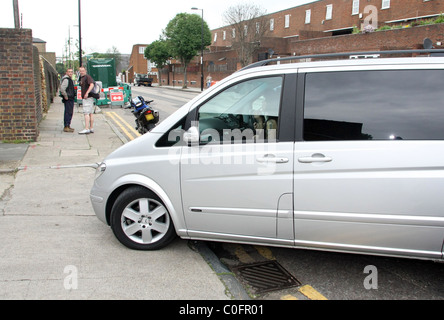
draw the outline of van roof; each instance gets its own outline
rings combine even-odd
[[[418,57],[414,58],[408,57],[410,58],[389,58],[367,59],[334,60],[324,61],[317,61],[293,63],[288,63],[277,65],[258,66],[253,68],[243,69],[232,75],[238,74],[241,72],[245,74],[250,73],[273,71],[286,71],[300,69],[317,69],[334,67],[338,68],[342,67],[346,68],[355,67],[362,67],[366,69],[369,67],[375,67],[375,69],[379,69],[381,67],[385,69],[400,69],[396,66],[418,66],[415,68],[425,68],[425,64],[432,69],[440,68],[444,68],[444,57]]]
[[[418,50],[396,50],[376,51],[354,52],[329,53],[325,54],[316,54],[310,55],[281,57],[265,60],[259,61],[243,68],[242,70],[267,65],[273,62],[282,62],[287,61],[315,59],[317,60],[324,59],[339,59],[346,60],[351,59],[374,58],[378,58],[382,56],[394,56],[411,55],[409,56],[418,55],[424,55],[426,54],[430,56],[444,56],[444,49],[420,49]]]
[[[302,56],[294,56],[264,60],[252,64],[238,71],[242,71],[250,69],[270,70],[270,66],[274,70],[314,67],[327,67],[350,66],[386,65],[413,64],[440,64],[444,63],[444,50],[429,49],[431,50],[408,50],[386,51],[358,52],[349,52],[329,54],[310,55]],[[404,57],[400,58],[399,55],[410,55],[410,57]],[[420,54],[422,56],[412,57],[413,54]],[[389,57],[397,54],[398,57]],[[423,55],[428,53],[428,57]],[[297,61],[299,60],[306,60],[304,61]]]

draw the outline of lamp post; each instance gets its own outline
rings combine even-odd
[[[78,0],[79,25],[78,24],[79,30],[79,67],[83,66],[82,65],[82,46],[81,29],[81,0]]]
[[[202,18],[201,35],[201,91],[203,91],[204,83],[203,64],[203,59],[204,41],[203,39],[204,35],[204,22],[203,13],[203,9],[199,9],[199,8],[194,7],[190,9],[193,10],[201,10],[202,14]]]
[[[20,22],[19,5],[18,0],[13,0],[13,5],[14,21],[14,25],[16,29],[19,29],[20,27]]]

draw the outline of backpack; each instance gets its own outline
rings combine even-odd
[[[94,81],[94,86],[90,93],[94,98],[99,99],[100,96],[101,86],[100,84]]]
[[[94,82],[94,86],[92,90],[91,89],[91,93],[98,94],[100,94],[101,89],[99,84],[96,82]]]

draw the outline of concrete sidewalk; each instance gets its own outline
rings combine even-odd
[[[75,108],[71,127],[75,129],[74,133],[63,133],[63,105],[57,97],[39,126],[40,134],[37,142],[22,146],[23,157],[7,163],[4,159],[12,146],[0,143],[0,169],[5,170],[0,175],[0,197],[0,299],[215,299],[229,299],[224,284],[200,254],[188,247],[188,242],[178,239],[165,249],[153,252],[130,251],[116,240],[110,228],[97,219],[90,204],[89,195],[95,173],[91,168],[74,166],[99,162],[123,143],[102,114],[95,114],[95,133],[87,135],[77,134],[83,127],[83,115]],[[61,169],[62,165],[75,167]],[[20,158],[20,152],[15,156]]]

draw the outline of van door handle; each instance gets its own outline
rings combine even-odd
[[[322,163],[331,162],[333,159],[329,157],[327,157],[322,154],[313,154],[313,155],[308,157],[304,157],[298,158],[298,161],[301,163]]]
[[[289,161],[289,159],[284,157],[276,157],[275,155],[271,154],[267,154],[260,158],[256,158],[257,162],[264,163],[288,163]]]

